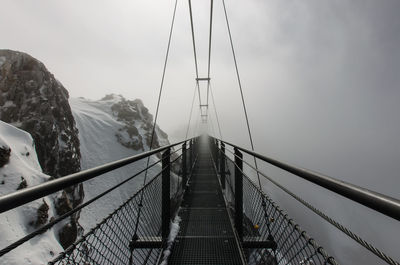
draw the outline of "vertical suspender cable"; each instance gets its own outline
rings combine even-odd
[[[185,139],[186,141],[188,138],[189,130],[191,122],[192,115],[193,109],[196,93],[196,85],[194,91],[194,92],[192,100],[190,113],[189,118],[189,119],[186,132]]]
[[[236,72],[236,74],[240,91],[242,102],[244,113],[245,115],[248,132],[251,145],[252,151],[254,151],[254,146],[251,132],[249,122],[247,111],[244,98],[241,82],[237,63],[235,51],[234,49],[232,37],[229,23],[226,9],[225,0],[222,0],[225,17],[226,22],[230,41],[231,48],[233,56]],[[265,218],[269,235],[269,236],[273,236],[271,234],[270,223],[267,212],[265,199],[266,198],[262,197],[262,204],[265,215]],[[257,171],[257,175],[259,187],[261,191],[263,190],[261,184],[260,175],[258,171],[258,167],[256,158],[253,156],[255,167]],[[276,258],[276,253],[274,249],[273,251]]]
[[[198,135],[199,134],[199,130],[200,124],[199,119],[200,115],[196,115],[197,119],[196,117],[196,120],[194,128],[194,133]]]
[[[211,56],[211,52],[212,34],[212,30],[213,12],[213,0],[211,0],[210,13],[210,17],[209,34],[209,45],[208,62],[208,71],[207,78],[208,76],[207,87],[207,107],[208,109],[209,99],[210,79],[210,72]]]
[[[217,123],[220,136],[221,141],[223,139],[220,125],[217,111],[216,106],[214,99],[213,93],[212,90],[211,83],[210,86],[210,91],[211,97],[213,104],[214,109]]]
[[[209,116],[209,122],[206,123],[211,125],[211,130],[213,134],[214,137],[216,137],[215,129],[214,128],[214,124],[213,124],[211,116]]]
[[[232,37],[229,23],[226,9],[225,0],[222,0],[224,10],[225,18],[227,26],[230,42],[232,52],[235,66],[237,79],[240,91],[242,102],[244,112],[246,120],[247,127],[252,151],[254,151],[254,146],[251,132],[249,122],[247,111],[244,98],[239,72],[236,58],[236,54],[234,49]],[[261,188],[261,183],[259,174],[257,174],[260,188]],[[258,169],[256,158],[254,156],[254,160],[255,166]]]
[[[149,149],[151,150],[152,149],[154,137],[158,115],[160,102],[163,88],[166,70],[169,54],[172,36],[173,29],[175,20],[177,5],[178,0],[175,0],[175,2],[172,20],[170,28],[170,29],[167,48],[166,52],[161,81],[158,98],[156,110],[155,118],[152,130],[150,145]],[[141,206],[143,202],[144,193],[142,190],[141,194],[139,207],[138,214],[136,220],[134,236],[137,236],[137,231],[142,208]],[[148,173],[147,169],[149,165],[150,157],[148,157],[145,175],[143,183],[143,187],[145,185],[147,177],[147,173]],[[133,252],[131,251],[130,259],[129,264],[133,264]]]

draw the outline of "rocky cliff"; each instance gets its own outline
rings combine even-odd
[[[9,50],[0,50],[0,120],[13,125],[31,134],[34,141],[38,159],[44,173],[56,178],[80,171],[80,150],[78,132],[68,101],[69,96],[67,91],[63,86],[46,68],[44,64],[27,54]],[[63,214],[82,202],[84,197],[83,185],[78,185],[65,190],[54,198],[57,216]],[[64,248],[74,242],[79,232],[79,214],[73,216],[69,222],[59,229],[58,234],[59,240]]]

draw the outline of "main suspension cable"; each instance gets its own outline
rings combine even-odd
[[[197,56],[195,40],[194,26],[193,19],[192,9],[191,0],[188,0],[189,10],[190,17],[191,31],[193,48],[195,65],[196,80],[198,92],[199,99],[199,103],[201,104],[200,91],[200,89],[198,81],[199,74],[198,71],[198,67]]]
[[[212,40],[212,30],[213,12],[213,0],[211,0],[210,13],[210,17],[209,34],[209,45],[208,62],[208,71],[207,75],[208,79],[207,84],[207,102],[206,100],[207,107],[208,109],[209,99],[210,79],[210,75],[211,57],[211,50],[212,44],[211,46]]]

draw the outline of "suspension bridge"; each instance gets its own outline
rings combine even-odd
[[[202,135],[188,138],[194,102],[194,96],[186,134],[186,140],[166,146],[150,150],[137,155],[89,169],[0,197],[0,214],[25,204],[139,161],[146,161],[146,167],[123,181],[46,224],[10,245],[0,250],[0,257],[7,254],[88,206],[136,178],[143,176],[143,184],[131,197],[62,252],[57,254],[48,264],[174,264],[186,265],[195,264],[265,264],[269,265],[286,264],[338,264],[337,259],[328,253],[318,242],[318,238],[314,238],[305,231],[264,192],[261,182],[262,177],[270,182],[366,249],[388,264],[400,264],[373,245],[365,240],[270,177],[259,169],[258,163],[265,163],[279,168],[320,187],[331,191],[400,222],[400,200],[308,170],[294,166],[255,152],[229,22],[225,1],[222,2],[247,127],[251,150],[223,140],[211,87],[210,71],[213,11],[213,0],[210,1],[209,47],[207,77],[199,77],[191,0],[188,1],[195,65],[195,94],[198,93],[201,123],[209,124],[209,94],[214,107],[219,136]],[[151,140],[153,142],[174,24],[177,5],[177,0],[174,7]],[[206,82],[206,94],[202,101],[200,84]],[[158,174],[150,175],[149,168],[160,167]],[[172,168],[179,168],[176,178],[171,177]],[[247,175],[248,170],[252,170],[253,176]],[[161,158],[151,162],[156,155]]]

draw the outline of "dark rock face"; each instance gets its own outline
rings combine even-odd
[[[11,153],[11,149],[9,147],[1,146],[0,147],[0,167],[2,167],[9,162],[9,158]]]
[[[153,117],[140,99],[130,100],[125,99],[123,96],[111,94],[106,96],[101,100],[105,101],[110,100],[115,103],[111,106],[112,113],[118,120],[124,124],[115,135],[119,143],[124,146],[138,151],[139,150],[143,151],[151,149],[156,149],[162,146],[170,144],[167,134],[156,125],[154,135],[152,137],[153,129]],[[172,171],[178,173],[181,166],[181,162],[180,160],[172,165]],[[178,156],[175,152],[171,156],[171,160],[175,160]],[[161,159],[161,153],[157,153],[156,156]]]
[[[126,147],[131,148],[137,151],[140,150],[144,151],[146,147],[150,146],[153,123],[153,117],[140,99],[131,100],[127,100],[121,96],[117,96],[112,94],[104,97],[102,100],[113,100],[117,99],[118,101],[111,106],[112,111],[117,120],[123,122],[126,126],[121,127],[115,135],[119,143]],[[166,143],[169,136],[157,126],[156,132],[153,138],[152,149],[157,148],[161,146],[159,138],[162,137]],[[141,129],[142,134],[138,133]]]
[[[36,228],[38,228],[47,223],[47,221],[49,217],[48,210],[49,212],[49,207],[45,200],[42,200],[42,203],[37,210],[37,216],[35,221],[30,223],[30,225]]]
[[[61,244],[64,249],[73,244],[75,242],[79,230],[77,224],[78,223],[72,222],[64,226],[60,231],[58,236]]]
[[[21,181],[17,189],[18,190],[20,190],[26,188],[28,186],[27,182],[24,178],[24,177],[21,176]]]
[[[39,161],[44,173],[56,178],[80,171],[80,151],[78,134],[68,101],[69,95],[67,91],[46,68],[43,64],[34,58],[24,53],[7,50],[0,50],[0,119],[30,133],[35,142],[35,146]],[[65,190],[65,196],[64,200],[68,200],[68,204],[75,206],[82,202],[84,196],[82,184]],[[76,214],[69,225],[77,227],[78,216]],[[56,198],[56,203],[60,200]]]

